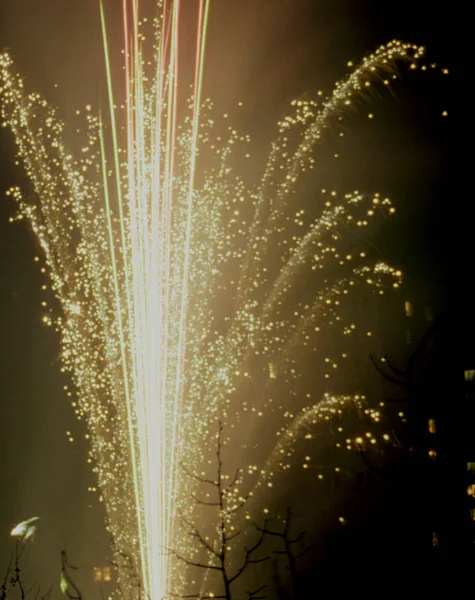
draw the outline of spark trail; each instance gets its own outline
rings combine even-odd
[[[140,19],[136,0],[123,0],[125,64],[124,110],[117,109],[105,17],[101,8],[109,110],[98,114],[86,106],[84,144],[77,160],[67,150],[61,121],[39,94],[27,94],[8,54],[0,55],[0,95],[3,122],[14,134],[19,156],[35,192],[25,197],[17,187],[7,192],[18,201],[19,218],[27,218],[41,245],[50,271],[53,290],[61,305],[62,315],[45,314],[44,320],[61,331],[63,368],[71,373],[78,395],[75,411],[86,419],[91,440],[91,456],[117,550],[129,553],[138,562],[146,595],[156,600],[184,587],[186,575],[172,561],[166,548],[194,552],[176,517],[188,514],[193,482],[180,475],[180,463],[193,472],[201,472],[215,424],[221,419],[242,440],[249,415],[281,411],[259,396],[250,404],[242,400],[243,385],[260,369],[270,373],[263,394],[267,394],[275,379],[291,387],[299,375],[295,357],[298,347],[312,347],[314,332],[324,328],[345,342],[354,336],[355,325],[343,317],[357,289],[379,292],[400,284],[401,272],[363,252],[350,254],[341,231],[368,227],[372,219],[393,213],[391,201],[376,194],[326,192],[310,220],[298,209],[298,181],[314,167],[314,152],[330,125],[371,85],[385,85],[400,61],[415,65],[424,52],[418,47],[395,40],[369,56],[322,101],[294,101],[291,114],[279,123],[279,137],[272,145],[260,183],[251,187],[233,168],[234,155],[247,151],[248,138],[228,127],[225,141],[217,134],[212,103],[201,99],[209,0],[198,1],[192,98],[185,98],[179,83],[181,2],[169,0],[159,4],[160,14],[152,23]],[[298,417],[267,462],[281,469],[292,438],[301,424],[344,405],[350,398],[322,396],[322,401]],[[298,280],[305,276],[315,281],[311,301],[291,299],[292,312],[285,307]],[[147,27],[153,41],[149,44],[142,30]],[[179,118],[186,100],[188,116]]]

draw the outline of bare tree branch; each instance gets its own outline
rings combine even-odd
[[[187,565],[205,570],[215,571],[220,574],[222,589],[221,595],[202,596],[198,593],[180,597],[185,598],[222,598],[226,600],[232,600],[231,586],[244,572],[249,565],[267,561],[269,557],[257,557],[256,552],[261,546],[266,534],[262,531],[253,545],[249,548],[245,548],[242,564],[237,570],[233,569],[230,559],[231,547],[227,544],[241,534],[241,530],[234,530],[230,523],[231,517],[248,502],[248,496],[236,499],[237,493],[230,493],[240,480],[241,470],[237,468],[231,481],[225,485],[226,475],[223,475],[222,442],[223,425],[220,421],[218,428],[216,447],[216,480],[198,476],[184,468],[185,472],[196,481],[213,487],[216,500],[204,500],[196,494],[192,494],[192,498],[198,505],[217,509],[217,530],[218,534],[215,546],[211,544],[193,523],[182,517],[182,521],[186,524],[190,536],[197,540],[198,545],[205,549],[217,562],[218,564],[189,559],[173,549],[168,550],[174,557]],[[249,600],[259,600],[267,597],[260,594],[264,586],[262,586],[256,590],[247,592]]]
[[[1,588],[0,587],[1,591],[0,600],[6,600],[7,594],[7,584],[10,576],[13,559],[13,556],[11,556],[9,561]]]
[[[406,379],[400,379],[387,373],[384,369],[381,368],[376,360],[372,354],[370,354],[369,357],[371,361],[379,373],[387,380],[401,387],[407,388],[408,386]]]
[[[231,534],[227,534],[225,538],[226,542],[227,542],[233,539],[239,535],[240,535],[241,532],[238,529]]]
[[[181,517],[182,521],[190,528],[189,534],[193,537],[197,539],[206,550],[213,554],[216,558],[221,559],[221,554],[214,549],[203,537],[195,526],[193,525],[183,517]]]
[[[217,482],[214,481],[197,475],[190,471],[185,467],[181,464],[181,469],[183,470],[185,474],[199,482],[204,483],[215,486]]]
[[[401,377],[405,379],[406,377],[406,372],[403,370],[395,366],[392,362],[390,358],[386,353],[384,357],[386,363],[391,371],[397,376]]]
[[[241,470],[239,469],[237,469],[234,476],[232,481],[231,482],[223,491],[225,494],[233,488],[233,487],[236,483],[241,472]]]
[[[248,596],[248,600],[262,600],[268,597],[265,595],[258,596],[257,594],[258,594],[267,586],[263,585],[258,588],[254,590],[246,592]]]
[[[201,505],[208,506],[219,506],[219,502],[212,502],[204,501],[199,498],[193,493],[192,492],[191,496],[196,503]],[[206,482],[209,483],[209,481]]]
[[[258,530],[267,535],[280,539],[283,545],[283,549],[279,550],[274,550],[273,554],[280,556],[287,556],[288,568],[290,575],[293,597],[300,597],[298,594],[298,585],[296,564],[296,560],[304,554],[308,549],[308,547],[298,554],[294,554],[293,547],[296,544],[302,544],[306,535],[302,532],[296,537],[290,539],[289,534],[292,516],[292,512],[289,506],[286,512],[283,531],[276,531],[268,528],[265,523],[263,528],[256,526]],[[276,572],[276,582],[279,590],[281,586],[277,573]]]
[[[252,556],[257,549],[261,546],[264,540],[265,534],[265,529],[261,530],[261,534],[257,540],[254,545],[249,548],[245,548],[245,555],[243,563],[233,576],[229,578],[229,582],[231,583],[237,579],[245,570],[248,565],[263,562],[269,559],[268,556],[256,559],[253,559]],[[264,528],[265,528],[266,523],[265,521]]]
[[[217,566],[208,564],[198,563],[184,557],[173,550],[170,550],[170,553],[176,557],[179,560],[183,562],[188,565],[200,568],[221,571],[221,566]]]

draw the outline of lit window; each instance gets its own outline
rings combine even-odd
[[[431,418],[431,419],[428,420],[428,429],[429,433],[434,434],[436,433],[436,420]]]
[[[432,532],[432,544],[434,547],[439,545],[438,533],[436,532]]]
[[[437,456],[437,454],[436,450],[432,449],[431,448],[428,452],[428,456],[433,460],[435,460]]]
[[[475,484],[469,484],[471,485],[467,486],[467,495],[474,497],[475,497]]]
[[[470,472],[475,472],[475,462],[467,462],[467,471]]]
[[[405,301],[404,305],[405,315],[408,317],[412,317],[413,315],[413,307],[412,302],[408,301]]]
[[[407,344],[411,344],[412,342],[412,335],[410,330],[406,330],[406,342]]]
[[[475,369],[471,369],[469,370],[465,370],[464,373],[464,377],[465,381],[471,381],[475,380]]]
[[[111,568],[109,567],[95,567],[94,570],[94,581],[100,582],[99,581],[109,582],[112,580],[111,573]]]
[[[474,522],[475,520],[475,509],[471,509],[470,512],[471,518]]]
[[[277,368],[275,364],[273,363],[269,363],[269,377],[272,379],[276,379],[277,375]]]

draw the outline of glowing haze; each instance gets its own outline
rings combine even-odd
[[[192,95],[180,82],[180,26],[182,13],[190,4],[169,0],[158,4],[158,17],[152,21],[138,16],[138,0],[124,0],[124,86],[112,80],[117,59],[108,54],[107,24],[101,8],[109,108],[98,111],[89,106],[76,117],[83,125],[81,156],[75,159],[66,148],[62,124],[40,94],[28,93],[8,54],[0,55],[0,92],[3,122],[14,133],[18,154],[36,193],[26,196],[16,187],[7,192],[19,202],[18,218],[28,219],[42,247],[62,314],[45,311],[44,322],[61,330],[63,369],[71,372],[78,396],[73,405],[78,415],[87,419],[92,461],[117,551],[129,554],[139,566],[146,596],[157,600],[181,589],[187,576],[174,563],[167,548],[196,552],[176,517],[192,514],[189,499],[196,482],[179,472],[182,464],[191,472],[206,472],[203,466],[219,420],[242,441],[249,418],[276,413],[276,423],[288,423],[285,403],[273,405],[270,391],[277,381],[288,387],[299,377],[297,348],[313,349],[322,329],[344,341],[356,336],[357,324],[345,320],[355,290],[363,288],[379,293],[400,283],[401,273],[360,248],[349,251],[339,230],[366,228],[374,218],[393,213],[392,201],[379,195],[326,190],[310,218],[298,204],[299,181],[315,168],[314,151],[329,127],[371,85],[388,85],[399,60],[415,65],[423,50],[395,40],[367,57],[328,97],[292,103],[291,114],[279,123],[279,136],[272,145],[260,183],[251,186],[236,172],[234,157],[247,157],[249,140],[226,123],[225,136],[216,125],[212,103],[201,99],[209,0],[197,0],[194,7],[196,21]],[[292,442],[307,423],[339,413],[355,397],[327,394],[298,415],[290,427],[280,426],[264,470],[249,465],[248,473],[267,483],[276,470],[285,468]],[[267,378],[264,391],[251,400],[240,396],[242,385],[258,371]],[[297,278],[304,276],[315,281],[311,299],[288,300]],[[337,362],[322,353],[321,376],[330,381]]]

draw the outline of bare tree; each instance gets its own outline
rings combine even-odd
[[[149,599],[145,592],[140,573],[132,557],[128,553],[116,549],[115,541],[112,537],[111,544],[117,557],[115,561],[111,561],[111,563],[117,570],[128,573],[129,591],[129,596],[118,583],[118,590],[121,596],[125,600],[143,600],[147,597]]]
[[[27,586],[22,577],[22,570],[20,564],[20,560],[25,548],[24,540],[20,539],[16,541],[15,549],[9,561],[0,590],[0,600],[10,600],[17,590],[16,596],[23,600],[30,598],[34,598],[34,600],[49,600],[52,591],[51,588],[45,592],[41,592],[40,586],[36,582]]]
[[[266,526],[262,528],[257,526],[257,529],[263,534],[279,540],[281,548],[273,551],[274,555],[285,556],[290,578],[290,592],[292,598],[300,598],[300,593],[297,570],[297,560],[308,551],[308,546],[304,547],[305,534],[301,532],[296,537],[292,537],[290,532],[292,517],[292,510],[289,506],[286,511],[286,515],[283,522],[284,524],[282,531],[273,530]],[[275,581],[277,589],[281,595],[283,594],[282,585],[279,576],[278,565],[275,565]],[[298,550],[296,553],[296,546]]]
[[[10,557],[9,563],[5,573],[1,588],[0,589],[0,600],[6,600],[7,596],[8,586],[10,578],[12,561],[12,557]]]
[[[249,497],[236,497],[236,487],[241,481],[241,471],[237,469],[230,483],[225,483],[225,477],[223,473],[222,448],[222,440],[223,424],[219,423],[216,452],[217,462],[217,472],[216,479],[210,479],[198,476],[184,469],[185,473],[199,483],[210,488],[212,501],[204,500],[195,494],[191,495],[196,504],[200,506],[214,508],[217,513],[217,538],[213,544],[205,537],[195,525],[182,517],[183,524],[192,538],[197,542],[207,558],[202,563],[187,557],[174,550],[169,550],[177,559],[190,566],[217,574],[221,581],[222,592],[218,595],[202,595],[198,593],[182,596],[182,598],[198,598],[202,600],[209,598],[232,600],[236,597],[232,590],[234,585],[241,577],[250,565],[261,563],[268,560],[270,556],[259,556],[259,550],[264,542],[267,521],[263,528],[257,529],[259,533],[251,545],[244,547],[240,563],[237,567],[228,544],[232,540],[236,540],[243,532],[232,527],[231,521],[235,514],[247,504]],[[259,600],[267,597],[263,594],[264,586],[246,592],[248,600]]]

